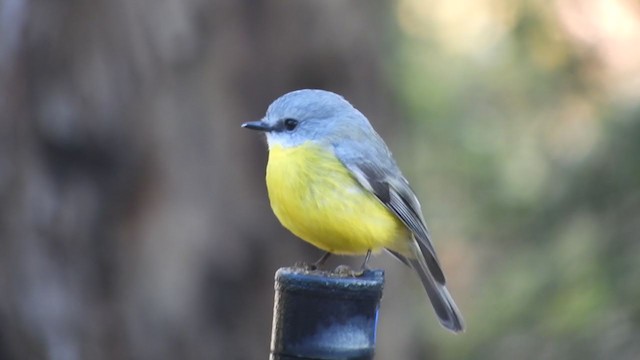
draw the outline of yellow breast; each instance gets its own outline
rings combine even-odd
[[[410,234],[402,222],[377,200],[374,195],[362,188],[337,158],[330,152],[310,143],[293,148],[286,148],[275,146],[270,149],[266,180],[272,209],[282,225],[299,237],[321,249],[340,254],[362,254],[369,250],[377,250],[391,246],[397,241],[409,238]]]

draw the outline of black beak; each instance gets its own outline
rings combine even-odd
[[[251,122],[247,122],[242,124],[241,127],[250,129],[255,130],[267,132],[271,130],[271,127],[266,123],[262,121],[253,121]]]

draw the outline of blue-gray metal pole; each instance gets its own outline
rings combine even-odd
[[[367,270],[359,277],[320,271],[310,271],[300,268],[282,268],[277,271],[275,281],[275,299],[271,346],[271,359],[278,360],[321,359],[325,360],[340,359],[372,359],[374,354],[378,313],[384,280],[384,272],[380,270]]]

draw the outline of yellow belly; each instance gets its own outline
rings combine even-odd
[[[340,254],[362,254],[370,250],[376,251],[386,247],[393,247],[394,243],[410,238],[410,234],[402,222],[354,179],[346,168],[329,152],[308,143],[294,148],[272,147],[269,154],[266,179],[272,209],[282,225],[299,237],[321,249]]]

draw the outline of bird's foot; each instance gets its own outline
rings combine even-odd
[[[350,268],[349,266],[345,265],[340,265],[332,272],[335,274],[342,277],[359,277],[363,275],[365,270],[366,269],[357,270],[357,271]]]
[[[309,271],[313,271],[318,270],[318,266],[314,263],[300,262],[296,262],[294,265],[295,268],[304,269],[302,270]]]

